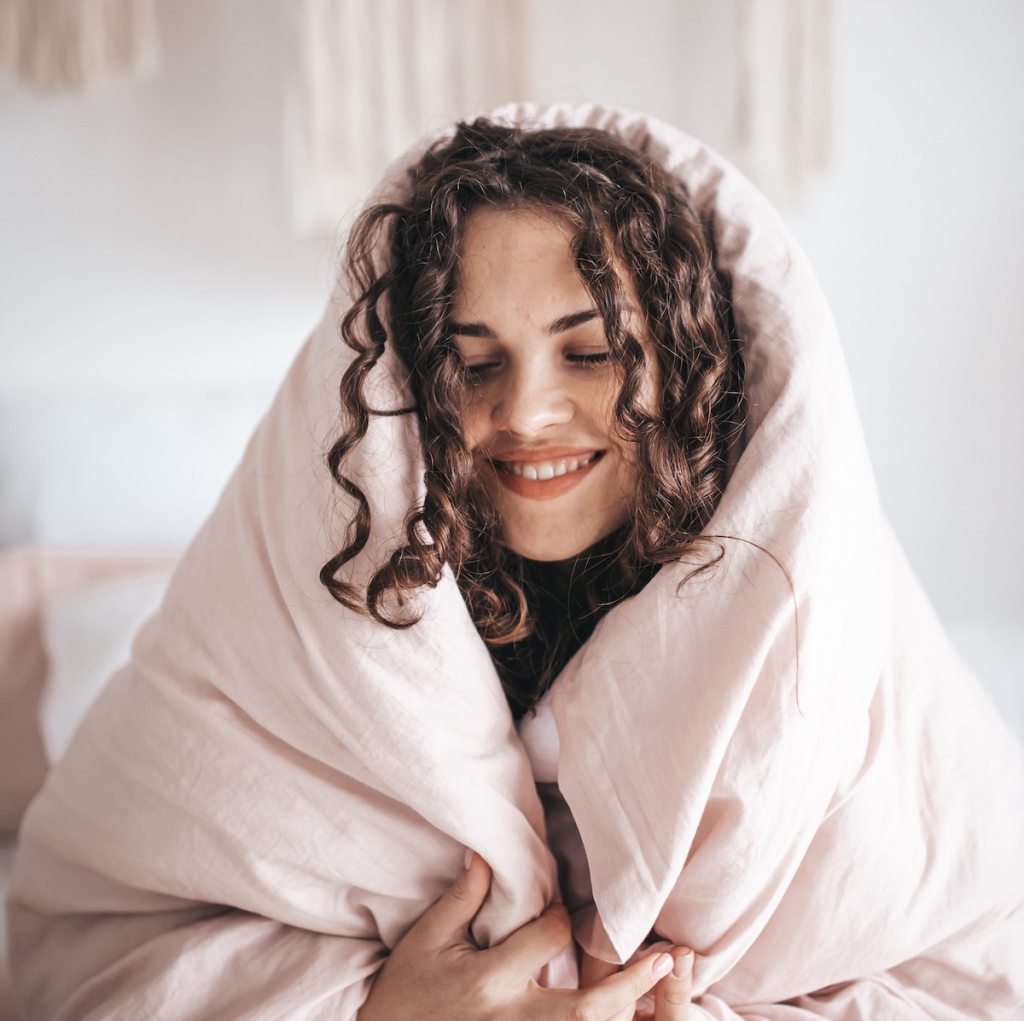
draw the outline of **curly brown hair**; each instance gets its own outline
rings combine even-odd
[[[342,339],[357,353],[341,380],[340,397],[347,424],[326,457],[333,479],[357,502],[346,545],[320,569],[320,579],[336,600],[393,628],[410,627],[418,618],[401,618],[384,607],[389,594],[401,609],[406,594],[423,586],[434,587],[450,565],[478,631],[489,647],[514,716],[518,721],[537,700],[608,609],[640,589],[663,564],[681,560],[702,546],[717,549],[688,576],[708,569],[721,560],[723,549],[702,532],[720,500],[746,416],[741,345],[735,335],[727,277],[715,266],[711,227],[698,216],[681,181],[610,133],[584,126],[529,130],[481,119],[457,125],[453,136],[435,143],[410,170],[407,199],[373,205],[361,214],[350,235],[344,264],[355,300],[341,321]],[[579,556],[569,578],[551,564],[528,561],[501,544],[500,522],[477,480],[459,420],[467,389],[466,371],[449,328],[463,235],[471,214],[482,206],[549,208],[570,229],[575,266],[600,315],[621,386],[615,408],[616,432],[636,447],[641,476],[626,525]],[[336,576],[365,547],[370,533],[370,506],[360,487],[342,471],[347,454],[366,436],[370,414],[417,414],[425,465],[425,499],[406,516],[404,541],[374,573],[364,593]],[[363,383],[390,341],[408,372],[416,406],[395,412],[374,411],[366,402]],[[625,297],[615,263],[631,273],[660,370],[659,407],[645,407],[639,396],[647,369],[641,343],[623,326]]]

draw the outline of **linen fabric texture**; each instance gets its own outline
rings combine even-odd
[[[774,211],[744,176],[699,141],[645,116],[598,107],[514,105],[494,115],[521,126],[592,125],[613,132],[679,176],[712,229],[745,347],[750,414],[739,457],[707,534],[722,536],[723,562],[682,586],[695,563],[666,565],[639,594],[611,610],[558,678],[549,701],[559,736],[558,785],[585,849],[592,903],[570,904],[576,938],[595,957],[625,963],[653,936],[695,948],[694,1016],[723,1019],[994,1018],[1013,1014],[1024,1000],[1024,817],[1024,753],[946,639],[881,512],[834,322],[808,262]],[[318,327],[301,350],[214,511],[179,564],[159,613],[138,634],[130,664],[112,677],[26,815],[9,905],[12,980],[20,1010],[30,1018],[354,1018],[386,953],[456,878],[468,845],[493,868],[492,889],[471,929],[480,947],[498,943],[581,883],[557,866],[559,828],[548,829],[530,765],[490,659],[449,572],[414,601],[422,622],[406,631],[389,630],[338,605],[318,583],[318,568],[343,544],[353,504],[329,478],[323,455],[339,428],[337,385],[350,354],[337,331],[351,298],[340,283]],[[369,544],[343,576],[364,583],[398,541],[406,514],[423,497],[422,459],[414,416],[376,417],[346,470],[368,494],[374,524]],[[402,370],[390,348],[369,381],[375,408],[407,405]],[[537,976],[543,985],[574,987],[577,965],[571,945]],[[400,195],[422,144],[392,167],[374,198]]]

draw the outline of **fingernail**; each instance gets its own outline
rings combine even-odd
[[[464,869],[468,871],[471,866],[474,854],[473,850],[467,847],[465,851],[464,860]]]
[[[672,970],[675,978],[684,978],[689,977],[692,973],[694,958],[693,950],[688,949],[675,958],[675,962]]]
[[[666,975],[672,970],[673,964],[672,958],[668,953],[663,953],[658,956],[654,962],[652,969],[652,974],[656,977],[660,978]]]

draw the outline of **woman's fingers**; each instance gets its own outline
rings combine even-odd
[[[469,868],[461,871],[456,880],[421,916],[407,933],[431,948],[440,948],[458,942],[471,942],[469,926],[482,905],[488,893],[491,879],[491,869],[478,854],[472,854]]]
[[[671,973],[660,980],[655,989],[655,1021],[685,1021],[691,1001],[692,983],[692,973],[694,958],[693,951],[687,948],[676,948],[670,951],[675,963]]]
[[[538,918],[514,931],[503,941],[484,951],[488,958],[494,960],[514,982],[524,981],[537,972],[566,948],[572,939],[572,929],[568,911],[562,903],[552,903]]]
[[[617,963],[610,963],[590,955],[584,949],[580,947],[580,963],[578,988],[583,989],[595,985],[605,978],[621,970],[621,965]],[[635,1001],[607,1020],[608,1021],[633,1021],[635,1012]]]
[[[604,978],[594,985],[571,993],[562,994],[573,1003],[573,1015],[605,1019],[611,1019],[621,1012],[627,1012],[626,1017],[631,1017],[637,1001],[671,970],[672,959],[668,954],[652,954]]]
[[[605,1019],[632,1018],[637,1001],[653,988],[655,990],[655,1021],[685,1021],[691,998],[693,953],[689,949],[675,948],[669,953],[655,953],[624,968],[582,954],[580,990],[549,991],[572,1005],[573,1015]],[[474,854],[453,885],[421,916],[407,934],[427,947],[438,948],[471,942],[469,927],[484,901],[490,888],[491,871],[482,858]],[[572,937],[569,915],[563,904],[553,904],[539,918],[515,931],[502,944],[479,953],[502,963],[495,975],[515,988],[538,971],[566,947]]]

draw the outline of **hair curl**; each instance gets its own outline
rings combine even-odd
[[[339,602],[396,629],[416,623],[385,612],[389,593],[401,608],[406,593],[439,583],[445,565],[450,564],[474,622],[490,650],[516,720],[537,701],[606,610],[642,587],[662,564],[679,561],[702,545],[718,549],[687,577],[711,568],[724,552],[703,530],[720,500],[746,414],[741,346],[735,335],[727,279],[715,266],[711,229],[697,214],[681,182],[611,134],[592,128],[519,129],[482,119],[458,124],[453,137],[434,144],[410,171],[408,199],[371,206],[358,219],[349,238],[344,265],[356,299],[341,321],[341,338],[357,352],[339,386],[347,424],[326,457],[333,478],[357,503],[346,546],[321,567],[320,580]],[[636,447],[641,476],[626,525],[579,557],[571,579],[548,565],[527,561],[501,544],[498,518],[477,481],[460,424],[466,372],[449,329],[462,238],[473,211],[482,206],[551,208],[570,229],[576,267],[600,314],[622,384],[615,406],[616,430]],[[370,414],[417,414],[425,462],[425,499],[405,520],[405,540],[374,573],[364,593],[336,576],[364,547],[370,535],[370,507],[360,487],[343,473],[345,458],[367,433]],[[394,412],[374,411],[365,400],[363,384],[390,341],[408,371],[416,407]],[[663,380],[657,409],[645,408],[639,399],[647,367],[641,344],[624,327],[624,297],[615,262],[632,275]]]

